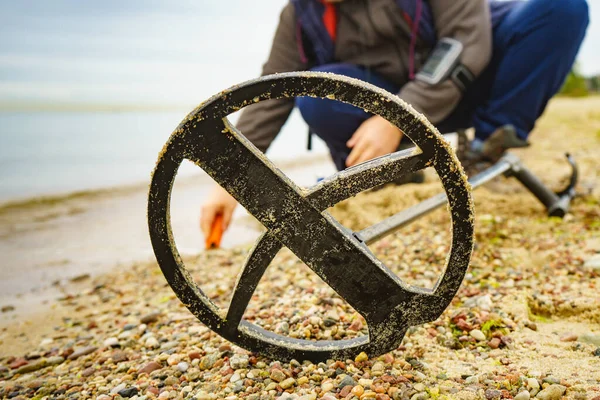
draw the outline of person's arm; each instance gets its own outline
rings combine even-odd
[[[463,45],[463,51],[461,55],[461,62],[477,77],[489,63],[492,53],[492,28],[488,0],[430,0],[431,7],[438,38],[449,37],[460,41]],[[458,104],[462,96],[462,92],[450,79],[435,86],[414,79],[402,87],[398,96],[409,103],[418,111],[425,115],[431,123],[436,124],[445,119]]]
[[[235,126],[251,142],[262,151],[266,151],[279,132],[289,116],[294,106],[294,99],[279,99],[277,100],[269,100],[256,104],[248,106],[242,110],[240,118]],[[299,51],[296,35],[296,20],[294,6],[289,2],[282,11],[280,17],[280,21],[274,37],[269,57],[263,67],[261,76],[277,73],[305,70],[308,65],[302,61]]]

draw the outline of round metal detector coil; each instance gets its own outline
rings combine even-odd
[[[372,358],[399,347],[408,327],[435,320],[447,307],[459,288],[468,267],[473,246],[473,208],[467,179],[451,147],[428,121],[396,96],[365,82],[329,73],[293,72],[266,76],[237,85],[214,96],[199,106],[186,117],[171,136],[160,155],[152,177],[148,202],[148,224],[155,256],[166,279],[178,297],[195,316],[213,331],[238,346],[274,359],[319,361],[329,359],[349,359],[364,351]],[[360,107],[368,112],[380,115],[401,129],[417,147],[366,162],[333,175],[308,189],[298,187],[226,120],[228,115],[248,105],[270,99],[291,98],[299,96],[334,99]],[[430,166],[436,170],[448,199],[452,225],[452,242],[444,272],[432,290],[411,286],[403,282],[377,259],[358,235],[354,235],[324,211],[339,202],[364,191]],[[187,272],[175,245],[169,218],[169,206],[172,187],[178,168],[184,159],[194,162],[224,188],[267,229],[252,249],[238,278],[229,309],[224,313],[205,295]],[[243,319],[243,314],[258,283],[275,255],[285,245],[366,319],[369,335],[338,341],[314,341],[295,339],[268,331]]]

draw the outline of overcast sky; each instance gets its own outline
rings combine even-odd
[[[0,102],[22,101],[80,103],[142,103],[180,105],[196,104],[218,91],[245,80],[257,76],[269,50],[270,43],[281,9],[288,0],[175,0],[171,1],[147,0],[0,0]],[[592,22],[579,56],[579,63],[584,74],[600,74],[600,0],[588,0]]]

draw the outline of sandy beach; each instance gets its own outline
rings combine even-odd
[[[0,207],[0,251],[3,256],[0,290],[0,397],[19,398],[256,399],[460,399],[541,398],[600,399],[600,144],[600,97],[580,99],[555,98],[531,136],[532,147],[514,152],[552,189],[562,189],[570,172],[563,153],[570,152],[579,163],[580,180],[571,212],[563,219],[547,218],[541,204],[513,180],[501,178],[474,192],[476,219],[476,246],[468,274],[451,306],[435,321],[411,328],[398,349],[376,359],[327,360],[317,364],[299,361],[281,362],[250,353],[220,338],[193,317],[168,286],[153,256],[146,225],[147,184],[9,204]],[[364,319],[290,252],[281,251],[259,284],[244,318],[270,331],[294,337],[317,339],[352,338],[368,334]],[[198,226],[198,209],[211,181],[204,174],[176,181],[171,211],[176,243],[193,277],[216,305],[226,309],[236,276],[260,228],[240,209],[233,227],[224,237],[223,249],[205,252]],[[450,243],[449,220],[446,210],[439,210],[371,247],[372,251],[401,278],[414,285],[432,287],[440,272]],[[349,229],[361,229],[441,191],[430,170],[424,185],[391,186],[347,200],[328,211]],[[322,156],[304,165],[280,166],[298,185],[309,186],[334,169]]]

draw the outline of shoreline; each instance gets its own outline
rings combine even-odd
[[[4,262],[0,268],[3,278],[0,282],[0,305],[5,311],[0,313],[0,327],[21,322],[40,314],[60,297],[75,293],[90,280],[136,263],[149,263],[155,261],[148,234],[146,214],[148,183],[142,182],[136,184],[36,197],[0,203],[0,250],[4,255]],[[202,197],[207,194],[213,180],[199,168],[199,173],[178,177],[174,185],[172,198],[171,219],[178,249],[182,256],[195,256],[203,252],[203,238],[197,225]],[[299,160],[285,161],[274,160],[276,167],[282,170],[299,185],[306,186],[316,183],[316,177],[334,172],[327,155],[316,154]],[[245,210],[238,206],[230,230],[223,236],[222,247],[226,249],[251,243],[260,233]]]

